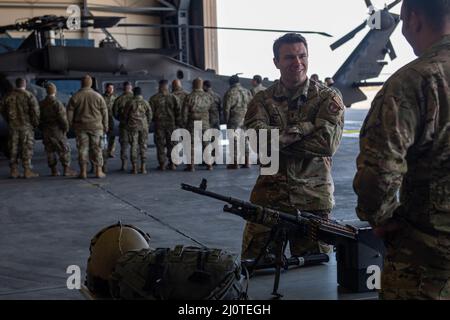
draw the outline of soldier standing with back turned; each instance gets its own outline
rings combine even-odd
[[[227,125],[227,129],[231,129],[235,130],[244,128],[244,119],[248,105],[252,98],[250,91],[244,88],[240,84],[239,76],[235,75],[229,78],[230,89],[224,94],[224,120]],[[237,139],[235,139],[235,149],[229,151],[233,153],[230,158],[234,159],[234,164],[228,164],[226,169],[239,169],[237,153],[238,146]],[[247,140],[245,143],[245,168],[250,168],[249,152]]]
[[[382,273],[380,299],[450,299],[450,97],[449,93],[450,73],[450,2],[445,0],[404,0],[401,12],[403,23],[402,31],[418,58],[395,73],[385,84],[374,100],[360,133],[360,153],[357,159],[357,173],[354,180],[354,188],[358,196],[357,214],[360,219],[369,221],[375,233],[384,239],[387,249]]]
[[[46,86],[47,95],[45,99],[40,102],[40,127],[43,137],[43,143],[47,154],[48,164],[51,170],[51,175],[56,176],[60,175],[57,169],[57,154],[63,167],[63,176],[76,176],[76,172],[70,168],[71,156],[71,151],[70,146],[67,140],[67,133],[69,130],[69,124],[67,119],[66,110],[62,102],[58,100],[56,96],[57,88],[53,83],[48,83]]]
[[[126,124],[126,128],[129,135],[130,147],[130,157],[132,165],[132,174],[137,174],[138,172],[137,165],[139,153],[141,161],[140,173],[145,174],[147,173],[146,166],[146,162],[147,154],[146,156],[149,128],[152,118],[152,113],[151,108],[148,102],[144,100],[140,86],[133,88],[134,98],[127,103],[124,110],[124,120]]]
[[[161,80],[159,83],[159,92],[150,98],[149,102],[151,107],[155,124],[155,142],[157,150],[157,156],[159,164],[158,170],[165,171],[168,164],[170,170],[175,170],[176,167],[171,160],[171,154],[174,144],[171,140],[171,136],[173,131],[181,126],[181,118],[179,102],[175,96],[169,92],[168,80]]]
[[[123,93],[114,101],[113,108],[113,114],[115,118],[119,121],[119,141],[121,148],[120,154],[121,162],[121,171],[127,171],[127,166],[128,156],[127,154],[129,146],[128,133],[126,129],[126,124],[123,118],[123,111],[127,103],[132,100],[134,96],[132,90],[132,85],[129,81],[123,83]]]
[[[102,137],[108,130],[108,112],[106,104],[102,96],[92,89],[92,78],[87,74],[81,81],[82,88],[72,96],[68,103],[67,114],[69,124],[75,132],[78,151],[78,157],[80,168],[79,178],[83,179],[87,179],[87,166],[90,156],[95,168],[95,174],[98,179],[106,177],[102,170],[103,162],[103,158],[101,144]]]
[[[16,88],[13,90],[4,98],[1,113],[9,127],[8,136],[9,140],[10,166],[10,178],[19,178],[19,172],[18,167],[19,163],[19,159],[22,159],[22,163],[24,170],[24,178],[31,178],[36,177],[39,175],[31,170],[31,160],[33,155],[34,141],[34,129],[38,128],[40,115],[38,102],[32,93],[26,90],[26,80],[19,77],[16,81]]]

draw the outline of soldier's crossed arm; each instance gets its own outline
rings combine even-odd
[[[299,136],[296,142],[283,147],[281,152],[296,157],[330,157],[336,152],[342,138],[344,122],[344,111],[345,107],[342,101],[338,95],[330,91],[326,91],[320,103],[319,110],[313,123],[302,123],[295,128],[289,128],[299,132],[294,133]]]
[[[353,184],[355,192],[358,196],[357,215],[363,220],[369,221],[373,226],[380,226],[388,220],[399,205],[397,198],[397,193],[402,182],[403,176],[407,170],[406,156],[409,148],[413,145],[419,127],[420,117],[419,107],[415,103],[417,90],[410,88],[405,88],[402,83],[414,83],[414,80],[401,82],[391,79],[379,93],[374,100],[371,108],[361,131],[360,140],[360,153],[357,159],[357,172]]]
[[[247,110],[244,121],[245,128],[258,130],[261,129],[280,129],[270,125],[270,116],[265,106],[265,97],[263,92],[259,92],[249,104]]]
[[[30,113],[30,118],[34,127],[36,128],[39,126],[40,118],[40,111],[39,104],[37,100],[34,95],[30,93],[28,100],[29,111]]]

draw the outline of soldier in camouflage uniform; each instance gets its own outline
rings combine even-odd
[[[209,80],[205,80],[203,84],[203,90],[211,96],[213,103],[213,105],[210,111],[209,120],[210,118],[210,127],[213,128],[221,130],[220,129],[220,121],[221,107],[221,103],[222,103],[220,95],[213,91],[211,87],[211,83]]]
[[[170,170],[175,170],[176,166],[171,162],[171,154],[174,144],[171,140],[171,136],[173,131],[181,126],[181,122],[180,117],[181,115],[179,102],[173,94],[170,94],[167,80],[161,80],[159,83],[159,92],[150,98],[149,102],[151,107],[155,124],[155,142],[157,150],[157,156],[159,164],[158,170],[165,171],[167,163]]]
[[[172,94],[177,98],[179,105],[180,111],[184,103],[185,98],[189,95],[189,93],[183,89],[181,81],[178,79],[176,79],[172,81]]]
[[[70,168],[71,156],[71,151],[70,146],[67,140],[67,133],[69,130],[69,124],[67,119],[66,110],[63,104],[56,97],[56,87],[53,83],[49,83],[46,85],[47,97],[40,102],[40,127],[43,137],[43,142],[47,154],[48,166],[50,167],[52,176],[59,176],[59,173],[57,169],[57,154],[63,167],[63,172],[64,176],[75,176],[77,173]]]
[[[4,98],[1,113],[9,127],[8,135],[9,139],[8,143],[10,156],[10,178],[19,178],[19,172],[18,167],[20,158],[22,162],[24,169],[24,178],[31,178],[36,177],[39,175],[31,170],[31,160],[33,155],[34,141],[34,129],[38,127],[40,114],[38,102],[31,92],[26,90],[26,81],[20,77],[16,81],[16,88],[13,90]]]
[[[403,23],[403,33],[419,58],[397,71],[385,84],[374,100],[360,134],[360,153],[357,159],[357,172],[354,182],[354,188],[358,196],[357,215],[362,219],[370,222],[376,234],[383,238],[387,249],[381,281],[381,299],[450,299],[450,89],[450,2],[443,0],[404,0],[401,12]]]
[[[299,34],[289,33],[274,42],[274,61],[281,74],[281,79],[266,90],[258,93],[253,99],[249,106],[245,119],[245,128],[262,129],[280,129],[279,162],[279,171],[274,175],[259,176],[251,194],[250,201],[258,205],[267,206],[289,213],[296,214],[297,210],[310,212],[325,218],[329,217],[334,201],[333,193],[334,186],[331,174],[331,158],[340,144],[344,122],[344,107],[340,98],[331,90],[307,78],[308,56],[306,39]],[[256,258],[269,237],[269,228],[253,223],[247,223],[244,232],[242,247],[242,259]],[[297,233],[289,233],[288,237],[291,254],[295,256],[301,256],[308,253],[332,252],[329,246],[300,237]],[[266,254],[273,254],[274,247],[280,246],[279,242],[274,242]]]
[[[119,97],[115,99],[113,106],[113,116],[120,122],[119,127],[119,142],[121,146],[120,156],[122,164],[121,165],[121,171],[127,171],[127,164],[128,158],[127,154],[129,146],[128,133],[126,129],[126,124],[123,118],[123,110],[128,101],[132,100],[134,96],[132,90],[132,86],[130,82],[124,82],[123,87],[123,93]]]
[[[116,97],[114,93],[114,85],[111,83],[107,83],[105,89],[103,96],[105,100],[108,110],[108,119],[109,117],[108,128],[109,130],[107,134],[108,146],[104,153],[104,160],[109,157],[110,158],[114,158],[115,146],[116,144],[114,132],[114,122],[113,107]],[[105,163],[106,165],[106,160]]]
[[[203,137],[204,132],[210,128],[210,119],[209,121],[210,110],[213,105],[213,101],[210,95],[203,91],[203,79],[198,78],[193,81],[193,92],[187,96],[182,109],[182,115],[183,123],[185,123],[185,128],[191,133],[191,163],[186,166],[185,171],[195,171],[194,156],[194,121],[202,121],[202,130],[201,137]],[[206,163],[207,170],[212,170],[213,168],[211,163]],[[208,144],[202,140],[202,152]]]
[[[230,89],[224,94],[224,120],[227,125],[227,129],[243,129],[245,115],[247,111],[247,107],[252,98],[250,91],[244,88],[240,84],[239,76],[235,75],[229,78]],[[235,152],[229,157],[234,159],[234,164],[228,164],[226,169],[239,169],[239,166],[237,156],[237,138],[236,141],[234,150],[230,150],[230,152]],[[246,140],[245,147],[245,168],[250,168],[248,144]]]
[[[334,91],[342,98],[343,98],[343,96],[341,92],[338,88],[334,86],[335,82],[334,81],[331,77],[327,77],[326,79],[325,77],[325,85]]]
[[[251,93],[253,98],[258,92],[266,90],[267,88],[262,85],[262,77],[259,75],[255,75],[252,80],[252,84]]]
[[[80,173],[79,177],[82,179],[87,179],[87,165],[90,156],[95,168],[95,174],[97,178],[105,178],[102,168],[103,164],[103,158],[101,144],[102,137],[108,130],[108,110],[105,101],[101,95],[92,89],[92,78],[87,75],[81,81],[82,88],[78,92],[73,95],[69,101],[67,111],[67,117],[70,125],[74,130],[76,137],[78,152],[78,157],[80,168]]]
[[[132,164],[132,174],[137,174],[138,172],[137,168],[138,154],[139,153],[141,161],[140,173],[145,174],[147,173],[146,166],[146,154],[149,130],[149,126],[152,120],[152,111],[148,102],[144,100],[140,86],[133,89],[134,98],[127,103],[124,110],[124,120],[126,124],[126,128],[129,135],[130,147],[130,157]]]

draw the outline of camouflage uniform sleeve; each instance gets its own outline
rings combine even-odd
[[[7,110],[6,102],[4,97],[0,99],[0,114],[7,123],[8,123]]]
[[[177,96],[172,95],[172,102],[174,111],[175,123],[177,128],[178,128],[182,127],[182,123],[181,106],[181,102],[180,100],[175,97]]]
[[[150,104],[146,101],[145,100],[146,108],[146,113],[148,125],[150,126],[151,122],[152,122],[153,114]]]
[[[248,129],[253,129],[257,130],[262,129],[279,129],[279,127],[271,126],[270,123],[270,116],[266,109],[265,104],[265,96],[263,92],[260,92],[254,97],[248,106],[244,121],[244,127]]]
[[[316,117],[314,123],[308,122],[303,122],[295,126],[288,129],[288,132],[280,133],[280,144],[281,152],[287,155],[303,158],[306,157],[332,157],[337,150],[342,138],[344,123],[344,111],[345,107],[340,97],[333,92],[328,91],[327,96],[322,100]]]
[[[189,116],[190,104],[190,98],[189,96],[185,98],[182,108],[181,113],[181,118],[182,126],[183,128],[187,128],[188,120]]]
[[[113,114],[114,118],[118,121],[120,121],[119,116],[119,104],[120,98],[116,98],[114,101],[112,109]]]
[[[227,124],[229,120],[230,114],[231,109],[234,103],[233,95],[230,94],[230,92],[227,92],[224,97],[223,110],[223,111],[224,122]]]
[[[40,118],[40,111],[39,104],[36,98],[33,94],[30,94],[29,100],[28,100],[30,116],[31,121],[33,126],[36,128],[39,126]]]
[[[109,121],[108,114],[108,109],[105,101],[103,97],[100,96],[99,102],[100,104],[100,109],[102,116],[103,132],[106,133],[108,132]]]
[[[387,82],[384,87],[375,98],[361,130],[360,137],[360,153],[357,159],[357,172],[354,179],[353,186],[358,198],[356,213],[361,220],[369,221],[373,226],[380,226],[388,220],[399,205],[397,194],[407,169],[406,155],[409,147],[413,145],[420,123],[420,112],[416,99],[422,95],[414,91],[410,83],[417,83],[418,76],[400,81],[396,80]]]
[[[57,116],[60,127],[64,132],[68,132],[69,128],[69,124],[67,118],[66,110],[63,104],[59,101],[57,101]]]
[[[67,117],[69,125],[69,128],[72,127],[73,123],[74,111],[74,102],[73,97],[71,97],[67,105]]]

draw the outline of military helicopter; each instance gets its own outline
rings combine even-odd
[[[63,102],[67,102],[72,94],[79,89],[80,80],[87,72],[94,78],[93,88],[101,92],[107,82],[116,84],[116,92],[120,94],[123,81],[130,81],[135,86],[140,86],[146,99],[156,93],[159,79],[180,79],[185,87],[189,89],[192,80],[198,77],[211,81],[213,88],[221,95],[228,89],[228,76],[222,76],[211,70],[203,70],[173,58],[179,52],[165,49],[141,49],[127,50],[120,47],[109,36],[97,47],[78,47],[65,45],[64,31],[69,29],[68,17],[48,15],[31,18],[20,23],[0,27],[0,35],[10,30],[31,31],[31,33],[16,50],[9,49],[6,53],[0,54],[0,97],[10,90],[15,78],[20,77],[27,79],[28,87],[40,100],[45,96],[44,84],[49,81],[55,82],[59,89],[58,96]],[[378,76],[386,63],[381,61],[387,53],[394,59],[395,53],[389,38],[399,21],[398,15],[390,14],[389,10],[401,1],[395,1],[384,9],[379,11],[374,10],[370,0],[366,0],[367,6],[372,8],[370,18],[331,46],[335,49],[353,37],[374,19],[380,22],[378,27],[371,30],[338,71],[334,77],[337,87],[343,92],[345,105],[349,106],[353,103],[367,99],[359,87],[370,84],[362,81]],[[223,28],[212,26],[156,24],[152,25],[119,23],[123,17],[100,17],[87,16],[81,17],[80,26],[104,29],[112,27],[130,27],[175,28],[180,30],[197,29],[223,29],[256,31],[312,33],[324,36],[331,36],[323,32],[256,29],[232,28]],[[0,146],[4,151],[7,139],[7,125],[0,117]],[[241,79],[241,84],[250,88],[251,79]],[[271,85],[266,78],[264,85]],[[60,38],[55,37],[58,31]]]
[[[384,84],[381,82],[367,82],[367,80],[376,78],[380,75],[382,70],[388,63],[384,59],[388,54],[392,62],[397,56],[390,38],[400,21],[399,15],[388,12],[402,0],[397,0],[388,5],[383,9],[377,11],[370,0],[365,0],[366,5],[369,9],[369,18],[343,37],[330,45],[331,50],[335,50],[350,40],[367,26],[371,29],[338,70],[333,77],[336,87],[343,93],[344,104],[348,107],[357,102],[366,100],[367,96],[361,91],[360,87],[377,86]]]

